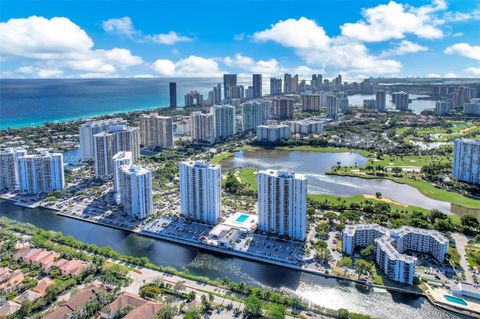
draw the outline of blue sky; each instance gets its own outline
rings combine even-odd
[[[4,78],[94,77],[215,76],[225,72],[248,74],[255,72],[267,75],[280,75],[286,72],[297,73],[305,76],[313,72],[333,76],[341,72],[346,79],[379,76],[480,77],[480,2],[475,0],[387,1],[360,0],[284,1],[271,1],[2,1],[0,11],[0,76]]]

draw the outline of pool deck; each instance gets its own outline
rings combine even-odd
[[[456,312],[475,318],[480,318],[480,303],[471,298],[453,296],[451,292],[443,288],[435,288],[429,287],[427,293],[427,297],[436,305],[442,308],[447,310]],[[462,299],[467,302],[467,305],[463,305],[453,302],[446,300],[445,295],[449,295],[458,298]]]

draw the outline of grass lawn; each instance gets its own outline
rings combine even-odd
[[[239,177],[241,182],[247,184],[250,190],[257,191],[258,189],[258,185],[255,172],[256,172],[256,168],[242,168],[239,173]]]
[[[344,148],[328,147],[321,147],[306,145],[303,145],[299,146],[290,146],[292,147],[286,146],[276,147],[276,149],[294,151],[318,152],[323,153],[342,153],[351,152],[358,153],[366,157],[374,156],[373,155],[373,154],[367,151],[359,149]]]
[[[409,166],[422,167],[434,163],[442,163],[451,161],[447,156],[395,156],[383,155],[382,160],[373,159],[369,159],[366,165],[370,165],[375,166],[379,165],[382,166]]]
[[[415,188],[420,191],[423,195],[436,200],[443,201],[455,204],[464,207],[477,209],[480,208],[480,200],[470,198],[458,193],[448,191],[438,188],[431,184],[423,180],[419,179],[415,180],[411,178],[405,177],[395,177],[391,176],[379,177],[358,173],[357,171],[345,170],[341,169],[334,172],[330,172],[328,173],[344,176],[350,176],[369,179],[375,178],[379,178],[388,179],[398,183],[406,184]]]
[[[236,152],[224,152],[219,154],[218,154],[211,158],[210,161],[211,164],[218,164],[222,161],[228,158],[234,157],[235,153]]]

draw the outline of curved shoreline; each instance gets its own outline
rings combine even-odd
[[[65,213],[55,208],[39,205],[38,208],[46,209],[51,211],[60,216],[115,229],[158,240],[162,240],[178,244],[197,248],[206,251],[241,258],[247,260],[251,260],[262,263],[274,265],[326,278],[350,282],[365,286],[365,282],[341,276],[324,273],[314,270],[291,264],[279,262],[271,259],[263,258],[244,253],[195,242],[190,241],[179,238],[171,237],[146,231],[137,230],[93,220]],[[432,305],[445,311],[463,315],[473,316],[480,319],[480,314],[470,313],[467,314],[464,310],[437,303],[427,293],[420,291],[416,291],[390,286],[376,284],[367,285],[369,286],[394,292],[403,293],[425,298]],[[17,205],[16,201],[12,199],[0,198],[12,202]],[[26,205],[21,207],[32,208]]]

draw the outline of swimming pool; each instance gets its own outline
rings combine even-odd
[[[235,221],[241,223],[245,222],[249,217],[249,215],[243,214],[241,214],[241,215],[237,217]]]
[[[448,295],[444,295],[444,298],[449,302],[455,303],[460,305],[465,306],[467,305],[467,302],[464,300],[463,299]]]

